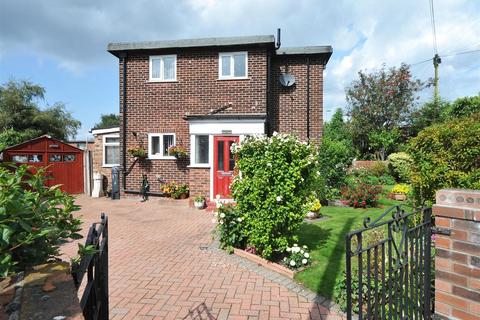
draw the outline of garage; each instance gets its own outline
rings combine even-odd
[[[52,137],[45,135],[39,137],[3,150],[3,162],[12,162],[18,164],[27,164],[36,167],[47,167],[47,171],[48,179],[45,185],[50,186],[60,184],[62,190],[71,194],[78,194],[84,192],[84,176],[83,155],[84,151]]]

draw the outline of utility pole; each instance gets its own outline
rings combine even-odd
[[[440,116],[439,93],[439,83],[438,85],[439,79],[438,71],[441,61],[441,57],[436,52],[433,59],[434,71],[434,101],[436,112],[436,116],[438,117]]]

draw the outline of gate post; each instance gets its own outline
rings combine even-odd
[[[436,256],[435,261],[435,311],[438,318],[443,319],[477,319],[480,315],[480,190],[445,189],[437,192],[436,197],[436,203],[433,207],[437,232],[435,243]]]

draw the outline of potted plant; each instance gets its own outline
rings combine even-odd
[[[203,209],[205,206],[205,197],[200,195],[194,198],[194,207],[198,209]]]
[[[134,147],[136,148],[132,148],[128,149],[128,153],[132,156],[136,158],[143,159],[147,158],[147,152],[144,148],[140,147]]]
[[[168,148],[168,151],[169,155],[173,156],[178,159],[187,158],[188,156],[187,150],[184,147],[180,146],[173,145]]]
[[[407,199],[407,195],[410,191],[410,187],[406,184],[396,184],[391,190],[391,194],[394,199],[398,201],[403,201]]]
[[[309,219],[313,219],[318,218],[321,214],[319,213],[322,206],[320,202],[317,198],[312,198],[308,205],[309,206],[309,210],[307,213],[307,218]]]
[[[184,184],[179,184],[181,185],[177,185],[177,186],[173,192],[171,194],[172,198],[177,199],[184,199],[188,198],[189,193],[189,189],[188,185]]]

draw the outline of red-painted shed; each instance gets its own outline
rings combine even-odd
[[[70,145],[60,140],[51,137],[47,135],[45,135],[8,148],[3,151],[3,162],[11,162],[19,164],[27,164],[36,167],[43,167],[48,166],[47,171],[49,178],[46,185],[51,186],[61,184],[62,190],[72,194],[78,194],[84,192],[83,150]]]

